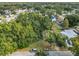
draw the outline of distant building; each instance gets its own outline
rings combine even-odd
[[[6,15],[10,15],[11,13],[11,11],[9,10],[4,10],[4,11]]]

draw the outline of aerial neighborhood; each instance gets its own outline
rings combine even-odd
[[[79,3],[75,3],[76,2],[72,3],[2,3],[0,6],[0,55],[5,55],[14,56],[18,55],[19,56],[23,55],[28,56],[76,56],[74,55],[79,56],[79,6],[78,8]]]

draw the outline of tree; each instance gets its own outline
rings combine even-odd
[[[55,43],[55,39],[56,41],[54,34],[49,30],[45,30],[43,33],[43,39],[47,41],[51,44],[51,43]]]
[[[17,49],[17,45],[16,42],[13,42],[12,38],[9,37],[5,37],[5,34],[0,34],[0,55],[4,55],[9,54],[13,52]]]
[[[64,10],[71,12],[73,9],[69,7],[64,7]]]
[[[43,38],[42,33],[44,30],[48,30],[51,29],[52,22],[51,21],[49,18],[50,17],[40,15],[37,13],[21,13],[16,20],[8,22],[9,23],[6,22],[0,23],[0,55],[4,55],[12,53],[14,51],[19,48],[24,48],[28,47],[31,43],[35,42],[41,39],[42,40],[43,39],[42,36]]]
[[[66,29],[69,28],[69,23],[68,19],[64,19],[63,23],[63,27]]]
[[[55,36],[56,40],[56,42],[59,47],[66,47],[66,45],[65,40],[68,39],[67,37],[61,34],[55,34],[56,38]]]
[[[69,23],[69,27],[77,26],[79,23],[79,16],[77,15],[67,15],[66,18],[68,19]]]
[[[79,36],[71,39],[73,43],[73,48],[72,46],[71,51],[75,54],[73,55],[79,56]]]

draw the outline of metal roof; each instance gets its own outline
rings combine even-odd
[[[61,32],[61,33],[65,35],[69,38],[73,38],[77,36],[77,34],[72,30],[74,29],[68,29],[70,30],[65,30]]]

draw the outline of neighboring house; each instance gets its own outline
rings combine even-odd
[[[75,56],[70,52],[72,51],[48,51],[48,56]]]
[[[19,9],[15,10],[16,14],[18,14],[28,11],[27,9]]]
[[[67,29],[69,30],[65,30],[60,33],[63,35],[65,35],[69,38],[65,41],[68,47],[72,47],[73,45],[70,39],[78,36],[77,35],[73,30],[74,29]]]
[[[4,10],[4,11],[6,15],[10,15],[11,13],[11,11],[9,10]]]
[[[58,25],[59,23],[59,25],[63,23],[61,22],[63,22],[65,17],[61,15],[57,15],[57,17],[56,15],[57,21],[56,21]]]
[[[79,9],[75,9],[71,11],[62,11],[62,15],[64,16],[69,15],[76,14],[76,10],[77,12]]]

